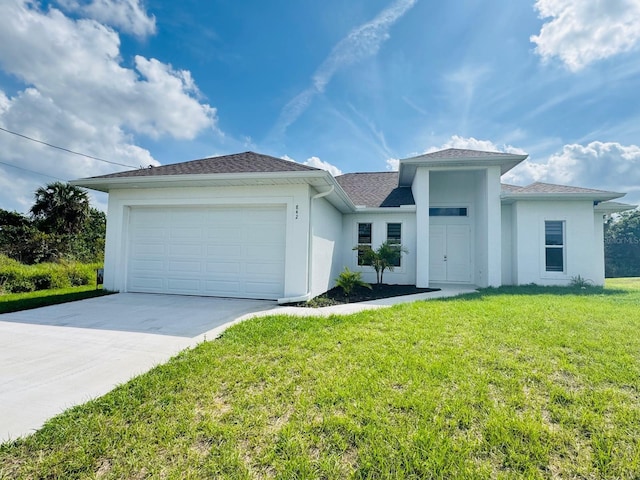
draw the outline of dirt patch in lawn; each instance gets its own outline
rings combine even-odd
[[[431,292],[441,290],[438,288],[418,288],[414,285],[372,284],[372,289],[361,287],[356,287],[348,298],[344,295],[343,289],[339,287],[335,287],[325,293],[306,302],[291,304],[295,306],[312,307],[320,307],[340,304],[361,302],[400,296]]]

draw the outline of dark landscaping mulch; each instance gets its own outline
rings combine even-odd
[[[344,295],[342,288],[336,287],[317,297],[307,302],[301,302],[293,305],[308,307],[320,307],[340,304],[361,302],[399,296],[438,291],[440,288],[418,288],[414,285],[372,284],[372,289],[368,289],[364,287],[356,287],[351,293],[350,297],[347,299]]]

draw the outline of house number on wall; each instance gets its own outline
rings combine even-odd
[[[295,209],[295,219],[297,220],[299,217],[299,206],[300,205],[296,204]]]

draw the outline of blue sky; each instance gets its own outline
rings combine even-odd
[[[640,3],[635,0],[522,0],[431,2],[426,0],[274,1],[62,0],[4,0],[0,6],[0,127],[62,147],[124,165],[139,166],[171,163],[221,154],[252,150],[340,172],[383,171],[397,167],[397,159],[449,147],[529,153],[529,159],[502,179],[519,185],[542,181],[628,192],[625,201],[640,204]],[[55,179],[74,179],[128,168],[66,153],[0,131],[0,209],[28,211],[35,188]],[[95,204],[104,209],[106,196],[96,195]]]

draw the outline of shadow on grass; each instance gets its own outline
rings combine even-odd
[[[38,308],[46,306],[61,304],[81,300],[107,295],[115,293],[107,290],[99,289],[94,290],[87,290],[78,292],[74,292],[54,294],[29,298],[23,298],[0,302],[0,314],[6,313],[10,313]]]
[[[632,293],[628,290],[616,288],[596,287],[592,286],[588,287],[552,286],[525,285],[521,286],[504,286],[496,288],[492,287],[479,289],[475,292],[453,297],[438,299],[442,301],[467,300],[475,300],[481,298],[488,297],[503,296],[507,295],[512,296],[534,296],[538,295],[575,296],[610,296],[627,295]]]

